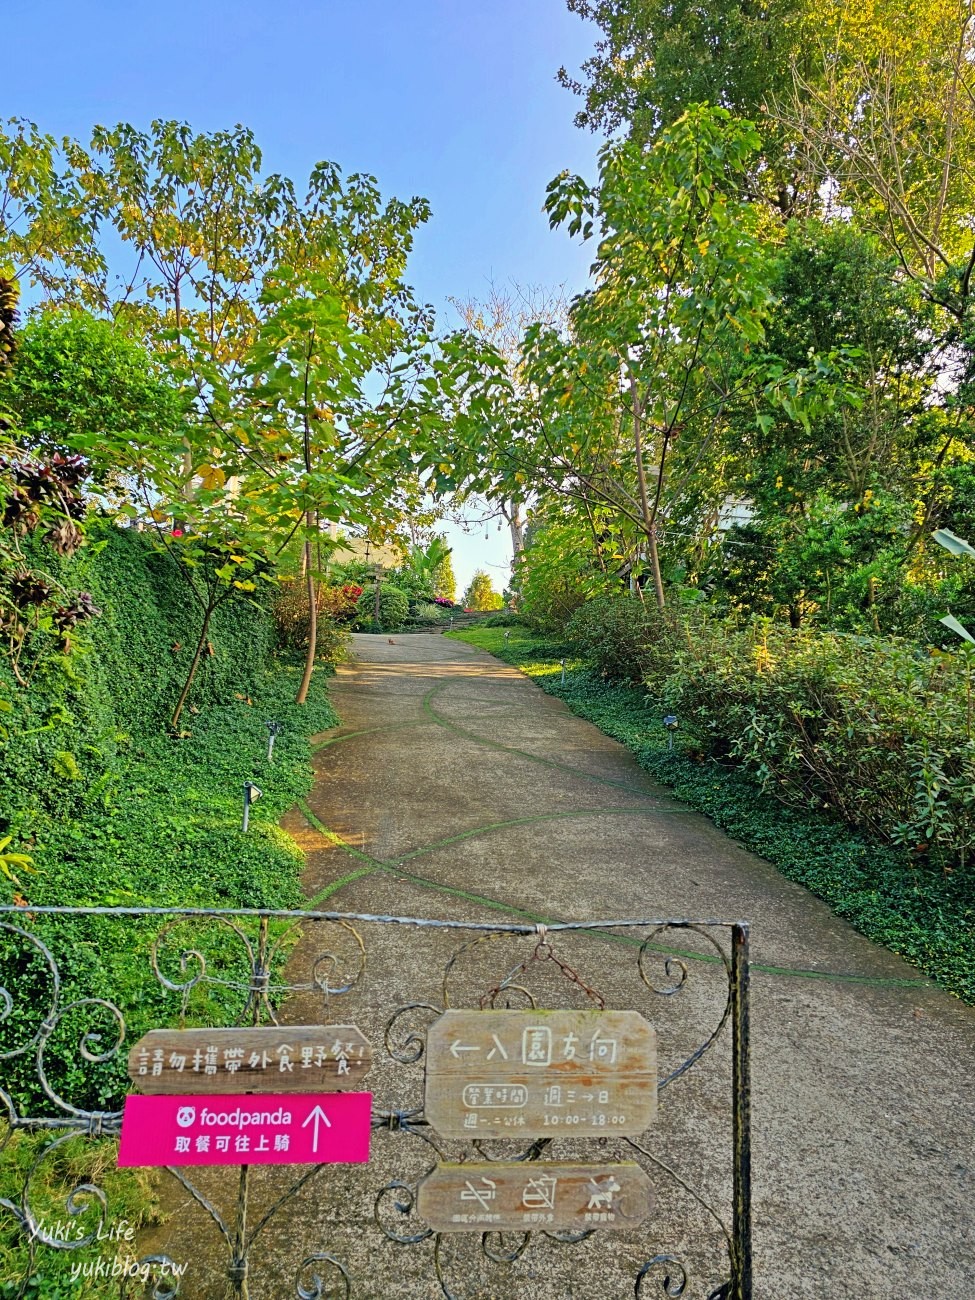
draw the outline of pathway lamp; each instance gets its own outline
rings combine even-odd
[[[267,759],[271,762],[276,737],[282,733],[283,729],[283,723],[273,720],[269,720],[264,723],[269,732]]]
[[[561,664],[561,684],[564,685],[566,680],[566,662],[563,657],[560,662]]]
[[[257,785],[250,781],[246,781],[243,786],[243,808],[242,831],[247,832],[249,824],[249,815],[251,806],[261,797],[263,792]]]
[[[670,714],[663,717],[663,724],[667,730],[668,734],[668,749],[673,750],[673,735],[679,726],[679,721],[676,715]]]

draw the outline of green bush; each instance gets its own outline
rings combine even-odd
[[[666,677],[672,669],[681,634],[679,618],[668,610],[660,611],[654,605],[646,604],[636,595],[611,596],[601,595],[589,600],[573,614],[566,624],[565,635],[569,646],[588,661],[602,678],[613,681],[637,682],[649,677],[656,680]]]
[[[367,585],[358,599],[357,606],[359,612],[356,623],[359,630],[392,631],[400,629],[407,621],[409,610],[409,600],[406,593],[389,583],[380,583],[380,605],[378,626],[375,621],[375,584]],[[369,627],[364,626],[365,621],[369,623]]]
[[[306,653],[310,628],[308,614],[309,606],[305,582],[300,579],[283,579],[272,603],[277,647],[290,655],[302,655]],[[336,611],[341,615],[343,623],[354,615],[359,588],[352,588],[355,597],[341,587],[331,587],[323,584],[318,591],[318,611],[316,641],[318,660],[332,664],[341,662],[347,652],[349,642],[346,630],[335,618]]]
[[[95,527],[95,540],[63,566],[62,581],[91,590],[102,613],[79,630],[73,653],[39,658],[25,690],[0,663],[0,697],[11,705],[0,716],[0,833],[34,860],[30,873],[18,866],[4,893],[27,906],[17,920],[56,952],[62,974],[61,1005],[95,995],[115,1001],[125,1012],[130,1042],[149,1028],[180,1018],[181,998],[165,989],[152,971],[148,954],[161,924],[151,918],[66,920],[29,911],[42,905],[294,907],[301,901],[302,853],[276,822],[311,784],[309,736],[338,721],[327,700],[325,673],[314,674],[307,706],[293,704],[299,670],[273,660],[274,629],[267,601],[242,598],[218,610],[179,738],[166,728],[199,629],[199,612],[177,566],[135,530]],[[82,1060],[77,1045],[90,1030],[114,1044],[116,1027],[110,1013],[90,1007],[62,1019],[45,1048],[45,1068],[60,1096],[84,1108],[116,1110],[126,1089],[124,1054],[104,1063]],[[0,947],[0,986],[14,990],[14,1005],[0,1026],[0,1054],[30,1042],[51,1000],[50,973],[40,956],[8,939]],[[32,1053],[6,1057],[1,1082],[23,1114],[48,1113],[51,1103],[40,1094]],[[185,1007],[189,1023],[229,1023],[240,1013],[240,996],[224,985],[200,985]],[[180,928],[181,946],[204,951],[214,969],[231,958],[225,927],[196,921]],[[9,1279],[31,1266],[12,1219],[9,1232],[0,1232],[0,1273]],[[36,1293],[62,1295],[63,1263],[46,1252]],[[263,791],[247,835],[240,831],[243,781],[254,779]],[[140,1207],[146,1202],[130,1171],[118,1171],[119,1195]],[[15,1168],[8,1160],[0,1182],[0,1197],[19,1197]],[[271,762],[267,761],[268,719],[283,722]],[[18,1134],[18,1149],[29,1162],[37,1144],[30,1135]],[[179,982],[179,956],[170,949],[165,969]],[[50,1160],[33,1186],[51,1181]]]
[[[972,737],[971,681],[975,660],[969,653],[922,652],[913,644],[888,638],[793,630],[757,620],[738,628],[715,622],[691,631],[666,682],[651,681],[707,755],[739,761],[779,800],[801,807],[827,810],[887,842],[908,845],[948,869],[966,866],[975,836],[975,748]]]
[[[433,626],[437,626],[448,623],[450,615],[449,611],[434,603],[421,601],[412,605],[409,614],[409,622],[413,624]]]
[[[520,613],[510,610],[506,610],[489,616],[481,621],[480,626],[485,627],[494,627],[509,628],[526,626],[525,619]]]
[[[139,532],[96,523],[91,530],[92,542],[63,564],[60,578],[70,588],[90,591],[101,615],[78,627],[71,656],[46,655],[32,666],[29,687],[20,687],[0,661],[0,696],[12,706],[0,718],[0,834],[31,835],[34,819],[46,810],[70,818],[106,795],[118,753],[136,739],[165,729],[188,670],[200,624],[200,612],[173,558],[158,553],[148,538]],[[234,599],[215,611],[208,645],[189,698],[189,718],[252,693],[264,679],[275,638],[266,596]]]

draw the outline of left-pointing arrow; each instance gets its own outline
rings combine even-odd
[[[320,1105],[316,1105],[303,1122],[301,1127],[305,1127],[314,1120],[312,1148],[312,1152],[317,1152],[318,1148],[319,1128],[319,1124],[323,1121],[326,1127],[331,1127],[330,1121]]]
[[[462,1052],[479,1051],[479,1047],[475,1045],[466,1045],[462,1044],[461,1040],[457,1039],[451,1044],[450,1051],[455,1058],[459,1058]]]

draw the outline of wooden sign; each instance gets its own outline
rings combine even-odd
[[[417,1212],[435,1232],[483,1231],[581,1231],[589,1229],[620,1229],[634,1227],[649,1216],[652,1206],[650,1182],[644,1170],[636,1163],[590,1164],[533,1161],[441,1164],[419,1184]]]
[[[427,1036],[425,1116],[440,1135],[450,1138],[503,1138],[638,1135],[648,1127],[656,1110],[655,1038],[653,1029],[639,1013],[631,1011],[537,1010],[525,1011],[447,1011],[432,1024]]]
[[[368,1072],[371,1062],[371,1044],[355,1025],[308,1025],[241,1028],[151,1030],[132,1047],[128,1060],[128,1075],[143,1093],[158,1094],[202,1093],[227,1094],[250,1092],[288,1093],[333,1091],[353,1088]]]

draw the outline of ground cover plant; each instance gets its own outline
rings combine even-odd
[[[202,659],[179,730],[167,726],[201,612],[173,559],[142,534],[95,523],[87,546],[61,565],[59,576],[67,591],[80,586],[93,593],[99,613],[74,631],[70,655],[45,641],[36,644],[28,682],[23,686],[0,664],[0,693],[8,702],[0,761],[0,841],[7,839],[5,898],[20,905],[13,923],[50,946],[58,961],[62,980],[61,1005],[96,996],[117,1003],[127,1019],[124,1051],[108,1062],[84,1061],[78,1047],[87,1032],[98,1034],[101,1052],[116,1042],[117,1026],[109,1010],[92,1005],[62,1018],[45,1047],[44,1069],[57,1094],[85,1109],[117,1110],[126,1089],[126,1047],[149,1028],[172,1023],[232,1023],[241,1011],[241,994],[217,985],[200,986],[185,999],[164,987],[151,969],[150,950],[162,922],[148,918],[62,920],[30,910],[44,905],[240,907],[289,908],[300,903],[301,850],[275,823],[311,783],[309,736],[337,723],[327,695],[327,664],[314,675],[306,705],[293,702],[301,670],[296,660],[277,657],[269,599],[242,591],[211,621],[211,652]],[[136,1226],[154,1212],[146,1181],[79,1139],[44,1159],[34,1180],[31,1205],[54,1222],[64,1218],[67,1195],[102,1165],[113,1214]],[[20,1046],[34,1035],[52,997],[50,972],[29,943],[5,936],[0,946],[0,983],[13,993],[13,1008],[0,1027],[0,1052]],[[173,983],[185,982],[178,952],[198,948],[223,975],[243,977],[242,952],[217,925],[195,922],[177,925],[160,949],[160,968]],[[21,1115],[48,1114],[52,1104],[41,1094],[33,1052],[3,1060],[2,1085]],[[99,1295],[100,1281],[71,1281],[72,1254],[42,1249],[33,1282],[39,1295]],[[21,1179],[47,1139],[18,1133],[7,1146],[0,1194],[18,1203]],[[14,1215],[5,1214],[0,1235],[0,1276],[21,1279],[32,1270]],[[241,829],[243,783],[250,779],[262,789],[246,836]],[[117,1250],[118,1241],[85,1248],[85,1258]],[[268,720],[281,723],[270,762]],[[94,1224],[94,1204],[71,1227]],[[103,1295],[117,1295],[117,1282],[105,1281]]]
[[[947,873],[921,856],[854,830],[832,816],[783,806],[740,766],[705,756],[697,739],[678,729],[672,750],[662,719],[669,708],[641,685],[607,682],[565,645],[544,640],[526,628],[501,629],[480,627],[447,634],[479,647],[520,668],[548,693],[564,699],[569,708],[627,747],[654,778],[672,788],[679,799],[708,816],[743,845],[775,865],[783,874],[808,888],[860,932],[900,954],[952,994],[975,1004],[975,955],[969,940],[975,920],[975,900],[969,876],[962,872]],[[567,655],[564,685],[561,663]]]
[[[34,871],[20,879],[27,909],[17,923],[49,944],[61,963],[64,1003],[92,995],[113,999],[127,1015],[127,1046],[149,1028],[179,1021],[186,1024],[232,1023],[241,1010],[241,994],[210,985],[190,998],[183,1014],[179,995],[166,991],[152,973],[148,949],[161,928],[159,920],[64,920],[33,915],[28,905],[292,907],[300,905],[303,855],[275,822],[311,785],[309,734],[336,725],[323,676],[316,674],[305,709],[292,702],[300,667],[281,664],[247,697],[219,706],[194,721],[193,735],[177,739],[164,735],[140,738],[114,766],[111,797],[74,818],[45,814],[35,822]],[[94,1030],[114,1042],[113,1018],[91,1009],[62,1021],[46,1053],[46,1069],[58,1092],[76,1105],[116,1110],[126,1089],[124,1050],[108,1067],[83,1062],[77,1049],[82,1033]],[[21,947],[7,944],[0,962],[0,983],[16,989],[14,1014],[3,1024],[2,1049],[19,1044],[35,1030],[50,996],[50,982],[42,963],[23,959]],[[183,981],[178,956],[180,948],[199,948],[223,975],[243,977],[240,945],[223,939],[217,927],[194,923],[179,925],[161,951],[161,969],[174,982]],[[38,1202],[53,1218],[64,1217],[64,1199],[79,1177],[92,1175],[90,1144],[79,1143],[42,1170]],[[153,1213],[144,1180],[131,1171],[117,1171],[106,1182],[114,1212],[135,1225]],[[5,1062],[3,1084],[23,1114],[47,1113],[51,1105],[40,1095],[31,1055]],[[0,1195],[16,1197],[26,1164],[45,1139],[17,1134],[8,1149]],[[70,1258],[43,1249],[39,1266],[44,1287],[64,1286],[63,1295],[98,1294],[89,1280],[86,1291],[69,1289]],[[22,1238],[15,1237],[13,1220],[5,1217],[6,1231],[0,1235],[0,1272],[6,1277],[22,1276],[27,1262]],[[264,793],[253,809],[248,834],[240,831],[243,781],[254,780]],[[282,722],[271,762],[267,760],[268,718]]]

